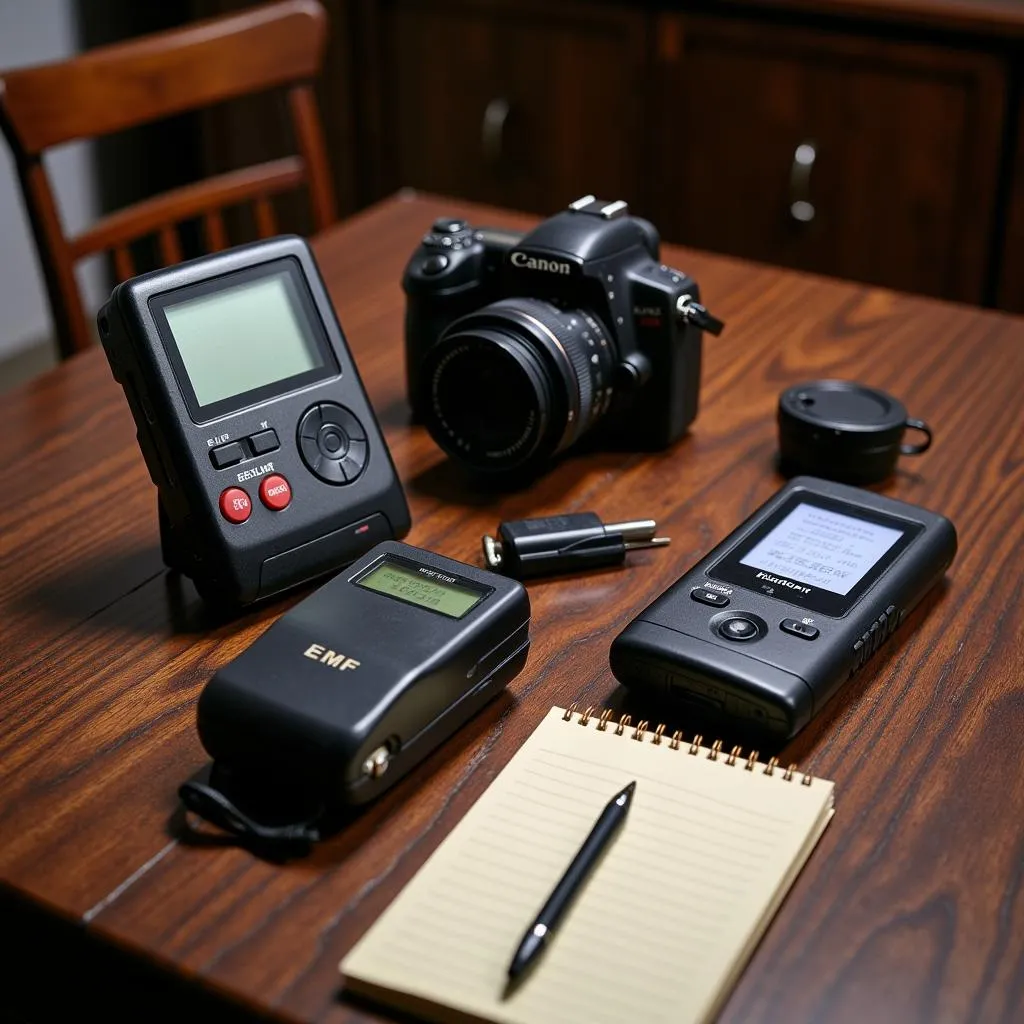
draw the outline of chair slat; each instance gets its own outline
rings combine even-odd
[[[78,259],[95,252],[103,251],[155,232],[168,223],[177,223],[202,215],[211,209],[244,202],[257,195],[277,194],[302,185],[305,179],[305,170],[301,158],[293,156],[230,172],[182,187],[127,207],[96,222],[92,227],[69,242],[73,258]]]
[[[333,186],[329,176],[326,148],[314,93],[310,85],[297,85],[288,90],[288,98],[297,144],[307,170],[307,179],[314,222],[317,231],[323,230],[336,220]]]
[[[286,0],[93,50],[67,61],[12,71],[4,75],[4,105],[25,149],[32,154],[77,138],[91,138],[261,90],[316,77],[326,41],[327,21],[323,8],[312,0]]]
[[[319,0],[278,0],[239,12],[93,50],[63,62],[13,70],[0,76],[0,130],[10,145],[40,257],[60,353],[65,357],[95,343],[94,325],[84,309],[75,273],[75,262],[98,252],[111,253],[119,281],[136,274],[130,244],[155,235],[164,264],[180,263],[183,247],[178,229],[183,222],[199,219],[213,251],[229,245],[222,212],[225,207],[254,202],[257,227],[262,238],[278,232],[271,197],[306,185],[316,230],[327,228],[335,219],[333,188],[312,82],[320,72],[327,39],[327,16]],[[286,91],[298,155],[217,176],[144,201],[102,218],[75,238],[65,235],[41,155],[50,147],[79,138],[93,138],[241,96],[273,89]]]
[[[177,231],[174,225],[166,225],[159,230],[159,245],[164,266],[171,266],[181,262],[183,258],[180,242]]]
[[[269,198],[265,195],[259,195],[254,202],[254,210],[258,236],[262,238],[268,238],[277,234],[276,218]]]
[[[118,281],[122,282],[134,276],[135,272],[134,262],[129,249],[125,246],[116,246],[113,251],[115,271]]]
[[[215,209],[207,212],[204,216],[204,226],[208,250],[212,252],[220,251],[228,247],[227,234],[223,218],[219,210]]]

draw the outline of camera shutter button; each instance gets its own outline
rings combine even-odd
[[[439,234],[454,234],[467,229],[467,223],[463,220],[451,218],[438,218],[433,224],[432,230]]]
[[[439,274],[447,268],[449,264],[449,260],[447,256],[440,254],[434,254],[424,259],[420,268],[422,273],[431,276]]]

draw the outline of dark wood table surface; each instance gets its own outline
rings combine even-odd
[[[0,857],[6,937],[16,939],[4,992],[15,992],[33,966],[48,978],[29,998],[42,1020],[63,998],[143,1021],[195,1007],[219,1009],[221,1021],[252,1010],[295,1021],[352,1021],[374,1012],[343,997],[337,962],[419,868],[554,703],[615,699],[606,652],[624,623],[777,489],[775,407],[779,390],[802,379],[843,376],[889,389],[936,430],[933,449],[903,464],[884,492],[947,514],[958,527],[961,548],[945,586],[782,755],[837,783],[837,814],[725,1007],[723,1021],[858,1022],[1021,1021],[1024,1012],[1024,320],[668,247],[666,260],[694,274],[727,333],[706,341],[701,411],[691,433],[671,450],[653,455],[595,453],[569,460],[527,491],[500,496],[468,488],[408,414],[402,381],[403,265],[430,221],[444,212],[484,223],[526,227],[529,218],[459,203],[403,194],[318,238],[319,261],[409,496],[414,522],[409,541],[467,561],[478,561],[479,538],[502,518],[592,508],[610,520],[654,516],[673,541],[668,549],[639,553],[621,570],[531,585],[534,644],[528,665],[507,692],[424,764],[308,858],[277,866],[234,847],[185,842],[175,788],[208,762],[194,729],[196,695],[214,670],[242,650],[293,601],[285,599],[226,623],[211,620],[188,583],[165,573],[159,555],[154,499],[126,404],[99,350],[80,355],[0,402],[0,521],[3,658],[0,667]]]

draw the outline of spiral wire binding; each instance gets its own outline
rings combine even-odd
[[[575,713],[579,725],[586,727],[596,715],[596,731],[606,732],[614,714],[613,710],[605,707],[597,717],[596,705],[589,705],[582,713],[578,710],[580,702],[573,702],[562,716],[563,721],[571,722]],[[759,766],[759,750],[751,750],[744,760],[741,745],[734,745],[722,761],[726,766],[735,767],[741,761],[745,770],[752,772]],[[651,745],[662,745],[666,726],[660,722],[652,732],[648,719],[641,719],[632,730],[628,738],[643,743],[646,733],[651,732]],[[707,749],[706,759],[719,761],[723,748],[723,741],[717,738],[708,749],[703,747],[703,736],[697,733],[688,746],[688,753],[694,756]],[[614,735],[621,736],[633,725],[630,714],[622,714],[614,725]],[[683,743],[683,734],[681,730],[674,730],[667,744],[669,749],[679,751]],[[781,765],[777,757],[772,757],[764,764],[762,774],[772,777]],[[791,763],[781,773],[782,780],[789,782],[794,781],[798,768],[797,764]],[[811,773],[802,773],[801,785],[810,786],[813,780]]]

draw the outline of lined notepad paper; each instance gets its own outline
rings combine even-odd
[[[833,784],[775,768],[770,776],[763,765],[698,748],[627,727],[617,734],[616,724],[555,709],[546,717],[515,757],[341,965],[347,989],[436,1020],[507,1022],[511,1024],[608,1024],[637,1019],[680,1023],[708,1021],[721,1004],[832,815]],[[637,786],[628,818],[531,974],[509,998],[503,1000],[507,967],[518,942],[610,798],[634,778]]]

